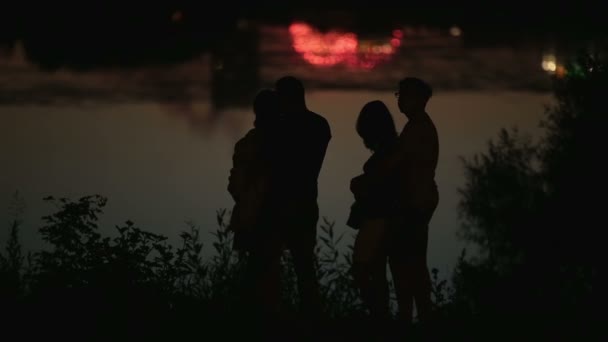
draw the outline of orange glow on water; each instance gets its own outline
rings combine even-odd
[[[289,28],[293,41],[293,47],[305,60],[314,65],[331,66],[343,61],[351,54],[356,52],[358,42],[356,36],[348,33],[344,34],[333,32],[322,34],[317,31],[312,29],[309,25],[302,23],[294,23]]]
[[[567,72],[564,66],[562,65],[558,65],[560,66],[557,66],[555,73],[558,78],[563,78],[566,74]]]
[[[388,42],[361,42],[355,33],[331,31],[326,33],[322,33],[306,23],[300,22],[296,22],[289,26],[289,31],[292,38],[294,50],[300,54],[304,60],[313,65],[328,67],[340,64],[345,64],[350,67],[365,69],[372,69],[380,63],[388,60],[396,51],[401,44],[403,34],[401,30],[393,30],[392,37]]]

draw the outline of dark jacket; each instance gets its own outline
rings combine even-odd
[[[236,143],[233,156],[233,166],[230,172],[228,190],[235,201],[230,221],[229,228],[235,233],[234,242],[234,248],[238,250],[249,249],[248,245],[252,243],[258,227],[266,214],[265,207],[270,189],[269,172],[270,163],[264,157],[265,139],[264,133],[254,127],[245,136]]]
[[[275,147],[272,183],[272,206],[276,212],[281,214],[284,220],[299,220],[304,216],[318,215],[317,199],[318,193],[318,178],[331,136],[330,128],[326,120],[320,115],[310,111],[300,113],[289,113],[281,123],[279,142]]]

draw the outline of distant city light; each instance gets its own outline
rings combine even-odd
[[[319,66],[332,66],[343,63],[349,66],[365,69],[371,69],[394,54],[400,45],[404,33],[400,30],[394,30],[391,38],[387,41],[380,43],[376,41],[360,41],[356,34],[349,32],[341,32],[331,31],[323,34],[305,22],[296,22],[290,25],[289,30],[293,43],[294,50],[300,54],[305,60],[311,64]]]
[[[542,61],[541,66],[544,71],[551,72],[555,72],[557,69],[557,63],[556,58],[554,55],[550,54],[544,56]]]
[[[462,30],[457,26],[452,26],[449,31],[451,36],[458,37],[462,35]]]

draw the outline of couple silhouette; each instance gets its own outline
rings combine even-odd
[[[235,202],[229,227],[234,233],[234,249],[247,256],[247,302],[254,311],[265,317],[281,317],[281,257],[285,248],[291,252],[297,279],[301,314],[313,320],[322,314],[322,305],[315,270],[315,251],[317,222],[319,217],[317,201],[318,186],[317,181],[331,135],[330,127],[323,117],[307,109],[303,84],[291,75],[277,80],[274,89],[264,89],[257,94],[253,106],[255,117],[254,126],[235,146],[228,188]],[[438,193],[434,178],[438,155],[438,140],[436,128],[426,111],[426,105],[432,94],[431,86],[419,79],[409,77],[401,80],[396,95],[399,109],[409,120],[399,135],[391,115],[383,101],[371,101],[362,108],[357,121],[356,130],[372,154],[363,167],[363,174],[352,179],[350,184],[355,200],[346,224],[358,231],[354,246],[352,275],[371,317],[384,320],[389,318],[389,295],[386,268],[388,262],[394,282],[399,308],[399,318],[408,324],[412,321],[414,301],[420,321],[428,318],[431,310],[431,286],[426,260],[429,222],[438,203]]]
[[[285,248],[290,250],[296,272],[301,311],[306,317],[313,318],[321,314],[321,304],[314,263],[315,259],[316,229],[319,213],[317,202],[317,181],[331,136],[330,127],[323,117],[309,110],[306,105],[304,87],[298,79],[289,76],[278,79],[274,89],[263,89],[255,98],[253,107],[255,116],[254,127],[235,146],[228,189],[235,202],[229,227],[234,233],[234,249],[247,254],[248,293],[245,297],[250,299],[249,304],[263,316],[278,317],[280,313],[280,293],[281,257]]]

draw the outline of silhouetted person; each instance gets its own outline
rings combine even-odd
[[[242,138],[235,145],[233,159],[233,166],[230,172],[228,190],[235,201],[229,227],[235,234],[235,250],[248,250],[250,242],[247,237],[262,217],[263,202],[269,190],[270,164],[270,154],[268,150],[274,135],[273,131],[279,119],[278,97],[276,91],[266,89],[259,92],[254,100],[253,108],[255,116],[254,127]]]
[[[363,174],[354,178],[351,183],[355,201],[351,208],[351,212],[347,224],[358,231],[354,246],[353,257],[353,275],[365,305],[373,318],[382,320],[389,318],[389,293],[386,272],[387,261],[386,244],[386,237],[387,227],[396,201],[395,181],[394,177],[387,178],[380,186],[372,187],[361,186],[366,180],[369,173],[373,173],[375,169],[383,160],[395,152],[398,137],[393,119],[390,112],[382,101],[373,101],[366,104],[362,109],[357,121],[357,132],[363,140],[365,146],[373,152],[372,156],[367,160],[363,167]]]
[[[248,254],[246,270],[246,284],[242,284],[245,291],[246,303],[259,310],[272,314],[278,310],[278,297],[274,295],[279,291],[277,282],[269,279],[279,267],[278,263],[268,262],[268,240],[272,241],[272,225],[271,221],[273,213],[269,212],[269,194],[271,187],[272,147],[276,145],[277,127],[279,120],[279,105],[277,92],[266,89],[259,92],[254,101],[253,107],[255,116],[254,127],[241,139],[236,143],[233,158],[233,166],[230,172],[228,190],[235,201],[229,227],[234,233],[233,248],[243,256]]]
[[[427,83],[419,79],[407,77],[400,81],[397,94],[399,110],[406,115],[409,120],[401,132],[396,150],[371,172],[368,187],[380,186],[387,177],[396,176],[397,199],[386,239],[389,243],[387,247],[389,262],[395,285],[401,320],[412,322],[413,304],[415,300],[419,319],[423,321],[427,319],[431,310],[431,284],[427,264],[428,225],[439,201],[439,196],[434,177],[438,159],[439,144],[436,128],[426,110],[426,105],[432,94],[432,89]]]
[[[280,144],[277,145],[277,156],[273,170],[272,208],[275,215],[276,228],[281,245],[289,249],[293,258],[297,279],[302,313],[310,317],[315,316],[320,312],[320,297],[314,265],[314,252],[316,241],[316,230],[319,213],[317,201],[318,188],[317,181],[331,135],[330,128],[326,120],[320,115],[308,110],[305,100],[305,91],[301,81],[288,75],[276,81],[276,89],[279,95],[280,109],[282,115]]]

